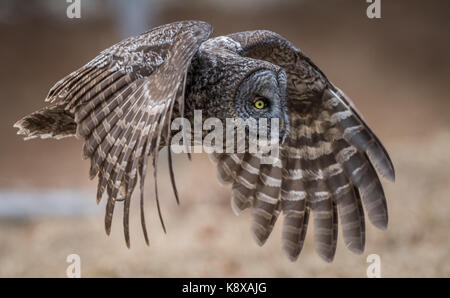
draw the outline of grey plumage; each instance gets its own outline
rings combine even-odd
[[[227,118],[275,118],[283,120],[280,131],[281,147],[281,159],[272,164],[262,164],[260,154],[249,153],[213,153],[212,158],[217,164],[218,176],[222,183],[232,183],[232,208],[237,213],[252,207],[253,220],[252,230],[257,242],[261,245],[267,240],[280,213],[284,216],[282,237],[284,249],[290,259],[295,260],[301,252],[307,229],[310,212],[313,218],[316,248],[321,258],[330,261],[334,258],[337,242],[338,216],[342,226],[345,245],[354,252],[360,253],[364,250],[365,228],[362,200],[370,221],[377,227],[386,229],[388,220],[385,196],[375,168],[389,180],[394,181],[394,168],[384,147],[363,120],[348,97],[331,83],[322,72],[307,56],[278,34],[261,30],[244,32],[208,39],[212,32],[211,25],[198,21],[184,21],[161,26],[135,37],[129,38],[107,49],[87,64],[58,82],[50,91],[46,100],[50,105],[20,120],[15,125],[26,138],[79,136],[85,140],[83,155],[91,160],[90,178],[98,177],[98,202],[106,191],[108,198],[105,219],[106,233],[110,233],[115,204],[119,201],[124,201],[123,225],[126,242],[129,247],[129,210],[132,193],[139,179],[142,229],[147,243],[148,239],[143,209],[144,199],[143,191],[149,156],[154,167],[155,195],[162,225],[164,225],[159,207],[157,183],[157,164],[158,150],[169,144],[172,136],[169,125],[174,118],[184,116],[193,123],[194,110],[201,110],[204,118],[214,117],[223,121]],[[268,106],[259,110],[254,108],[253,100],[257,96],[264,97]],[[169,153],[170,175],[177,201],[178,197]]]

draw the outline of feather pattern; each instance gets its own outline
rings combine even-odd
[[[44,136],[59,137],[75,135],[84,139],[83,156],[91,159],[90,178],[98,177],[97,203],[106,190],[108,197],[105,216],[105,231],[110,235],[115,204],[119,201],[124,201],[123,227],[126,244],[130,247],[129,226],[129,213],[132,193],[140,176],[141,206],[141,221],[146,242],[148,238],[144,215],[144,182],[149,154],[153,156],[154,178],[156,183],[158,153],[168,138],[167,122],[172,119],[173,103],[178,100],[183,106],[184,98],[184,86],[190,61],[200,46],[212,33],[212,27],[204,22],[194,21],[183,21],[158,27],[135,37],[128,38],[104,51],[90,62],[56,83],[45,100],[52,105],[25,118],[16,124],[20,128],[19,132],[30,137]],[[158,190],[155,186],[155,196],[162,226],[165,231],[158,198]],[[39,127],[35,123],[35,119],[39,119]]]
[[[219,178],[224,182],[233,184],[232,205],[242,210],[248,207],[247,201],[254,196],[252,207],[257,225],[252,225],[258,243],[262,245],[270,233],[272,224],[267,223],[276,220],[276,215],[272,216],[272,212],[278,208],[283,212],[284,220],[282,236],[284,249],[291,260],[296,260],[301,251],[306,233],[310,210],[313,214],[316,249],[319,255],[326,261],[332,261],[335,253],[338,233],[337,229],[339,216],[343,230],[344,242],[349,249],[357,253],[363,253],[365,241],[365,227],[362,202],[370,220],[377,228],[386,229],[388,220],[386,201],[382,186],[372,163],[383,176],[392,181],[395,179],[394,167],[384,147],[359,114],[350,99],[332,84],[314,63],[303,53],[279,35],[269,31],[250,31],[228,35],[241,44],[244,56],[268,61],[283,67],[288,75],[287,96],[289,109],[290,129],[288,136],[281,146],[281,172],[277,171],[279,165],[255,165],[254,172],[267,181],[278,181],[271,185],[273,189],[268,189],[267,185],[259,181],[255,191],[243,188],[241,181],[249,180],[242,171],[233,171],[240,166],[232,163],[232,158],[222,155],[218,167]],[[279,203],[280,207],[274,207]]]
[[[83,156],[91,160],[90,178],[98,177],[97,203],[106,192],[105,231],[110,235],[116,202],[123,202],[123,228],[126,245],[130,247],[129,219],[132,194],[139,181],[141,223],[145,241],[149,243],[144,206],[144,193],[148,162],[152,162],[156,206],[162,227],[166,231],[160,204],[157,178],[159,149],[170,144],[172,136],[170,123],[177,115],[193,120],[193,110],[200,109],[208,117],[239,118],[238,108],[246,105],[236,99],[248,101],[245,95],[253,94],[255,85],[271,84],[262,73],[275,77],[276,87],[256,87],[277,90],[279,110],[284,121],[279,155],[270,165],[263,161],[264,155],[257,153],[214,153],[209,156],[216,164],[219,181],[225,184],[232,184],[231,205],[236,214],[250,207],[252,215],[251,229],[257,243],[262,246],[268,238],[280,213],[283,217],[282,236],[283,248],[290,260],[295,261],[302,250],[311,212],[316,251],[325,261],[332,261],[336,250],[339,220],[345,244],[354,253],[362,253],[365,245],[365,210],[371,223],[382,229],[387,228],[388,218],[386,198],[377,172],[394,182],[395,172],[391,159],[380,141],[365,122],[350,99],[327,79],[324,73],[302,52],[278,34],[263,30],[236,33],[207,40],[213,29],[206,23],[195,21],[184,21],[161,26],[135,37],[130,37],[103,51],[91,61],[56,83],[50,90],[46,99],[48,106],[22,119],[15,125],[26,138],[75,136],[84,139]],[[168,157],[170,179],[176,201],[179,203],[170,147]],[[181,122],[183,143],[187,146],[188,131]],[[246,109],[244,118],[251,114]]]

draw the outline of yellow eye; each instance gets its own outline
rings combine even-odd
[[[265,99],[261,97],[256,97],[256,101],[255,99],[254,104],[255,108],[259,109],[263,109],[266,105]]]

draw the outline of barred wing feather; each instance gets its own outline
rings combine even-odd
[[[185,77],[192,58],[200,45],[212,34],[212,27],[207,23],[196,21],[184,21],[161,26],[135,37],[129,38],[107,49],[84,66],[56,83],[49,93],[46,99],[52,109],[64,110],[73,120],[70,129],[64,134],[75,135],[85,140],[83,156],[91,159],[90,178],[98,177],[97,201],[100,201],[105,191],[108,197],[105,219],[106,233],[110,233],[114,209],[116,201],[124,201],[124,214],[123,221],[126,244],[130,246],[129,229],[129,215],[131,196],[140,176],[140,190],[141,220],[145,238],[148,244],[148,239],[143,210],[143,193],[148,157],[152,155],[155,181],[158,152],[165,141],[169,138],[167,124],[171,119],[175,101],[182,107],[184,100],[180,95],[185,83]],[[47,124],[40,128],[33,126],[33,119],[50,116],[45,108],[20,120],[16,125],[21,133],[30,136],[42,136]],[[159,211],[158,191],[155,186],[155,194]],[[160,211],[161,224],[164,227]]]
[[[225,154],[216,157],[220,179],[233,184],[232,191],[232,206],[239,211],[252,207],[254,216],[253,231],[258,242],[261,246],[269,236],[279,212],[283,213],[284,219],[282,235],[283,247],[290,260],[296,260],[302,249],[311,212],[314,224],[314,235],[317,253],[326,261],[332,261],[336,250],[339,218],[346,246],[355,253],[363,253],[365,241],[365,226],[363,206],[371,222],[378,228],[386,229],[388,221],[387,206],[383,189],[375,169],[392,182],[395,178],[393,165],[383,145],[363,120],[347,96],[334,86],[311,60],[287,40],[275,33],[268,31],[250,31],[228,35],[243,46],[243,55],[253,58],[266,60],[284,68],[288,76],[287,92],[290,122],[290,133],[281,147],[281,163],[272,165],[261,165],[259,156],[246,153],[240,158]]]

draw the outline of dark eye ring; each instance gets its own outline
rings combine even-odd
[[[253,104],[255,108],[260,110],[263,109],[268,106],[268,104],[267,99],[261,96],[256,96],[253,101]]]

